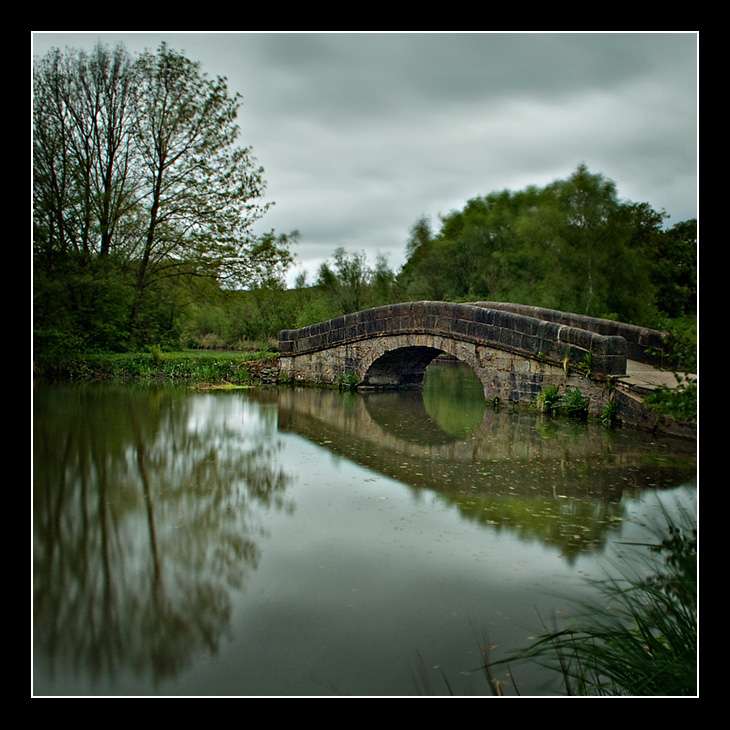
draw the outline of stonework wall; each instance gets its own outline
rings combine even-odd
[[[283,330],[279,337],[280,354],[285,372],[287,358],[354,345],[359,342],[372,341],[385,336],[414,335],[433,335],[456,339],[461,342],[489,347],[529,359],[562,367],[567,362],[575,366],[582,364],[589,352],[591,359],[591,372],[601,375],[618,375],[626,372],[626,341],[622,336],[600,334],[561,323],[542,320],[517,313],[479,306],[441,302],[415,302],[380,307],[351,314],[297,330]],[[330,366],[322,363],[321,368],[326,371]],[[354,355],[354,360],[359,361],[361,355]]]
[[[472,304],[485,308],[508,312],[591,331],[602,335],[623,337],[627,344],[627,357],[632,360],[654,364],[658,360],[656,353],[660,353],[660,357],[666,354],[671,339],[669,333],[615,321],[549,309],[517,304],[497,302],[481,301]]]
[[[422,386],[424,369],[434,359],[444,352],[469,365],[481,380],[486,400],[498,399],[502,403],[531,403],[544,387],[577,388],[588,401],[591,413],[599,414],[608,400],[608,391],[605,387],[573,372],[567,375],[563,367],[531,359],[491,347],[431,334],[410,334],[406,335],[384,336],[371,340],[363,340],[326,349],[280,358],[280,371],[283,379],[296,383],[316,383],[326,385],[336,385],[342,382],[356,382],[360,388],[406,388]]]

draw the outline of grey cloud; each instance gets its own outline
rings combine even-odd
[[[123,41],[131,51],[157,47],[161,39],[198,61],[209,74],[228,76],[230,89],[243,95],[240,119],[243,143],[250,144],[267,174],[269,197],[277,203],[263,223],[281,232],[299,229],[298,264],[311,272],[338,247],[388,254],[392,266],[401,265],[411,224],[422,214],[436,219],[471,198],[504,188],[518,189],[569,175],[580,162],[616,181],[620,196],[667,210],[673,223],[696,215],[697,77],[697,38],[695,33],[301,33],[163,34],[43,34],[37,38],[38,48]]]

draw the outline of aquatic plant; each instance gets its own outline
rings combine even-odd
[[[586,606],[563,627],[549,629],[541,620],[544,631],[531,646],[505,659],[487,664],[484,671],[492,674],[499,665],[532,661],[561,673],[567,695],[598,696],[694,696],[697,692],[697,527],[690,523],[681,527],[668,520],[665,532],[657,542],[633,546],[649,550],[648,571],[640,575],[612,577],[598,583],[601,599]]]

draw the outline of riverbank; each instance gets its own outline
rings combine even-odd
[[[107,354],[89,354],[57,364],[52,367],[36,371],[36,375],[53,380],[101,382],[113,380],[117,381],[146,380],[185,382],[196,385],[209,384],[253,385],[277,382],[278,376],[277,352],[270,350],[222,351],[195,350],[172,352],[164,352],[154,348],[150,352],[142,353]]]
[[[270,349],[238,351],[194,350],[171,352],[163,352],[157,348],[152,348],[148,353],[88,354],[36,373],[45,379],[85,382],[148,380],[152,381],[186,383],[199,388],[228,386],[247,387],[278,384],[279,380],[278,353]],[[625,425],[696,440],[697,428],[696,420],[685,420],[646,406],[646,397],[657,392],[669,392],[678,386],[674,374],[630,361],[626,376],[619,379],[615,396],[619,404],[620,417]]]

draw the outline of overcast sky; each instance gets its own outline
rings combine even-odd
[[[231,90],[244,97],[239,113],[242,143],[250,146],[267,179],[267,199],[275,202],[261,229],[301,233],[293,275],[304,269],[313,282],[319,264],[341,246],[352,252],[364,251],[372,263],[381,252],[395,271],[403,264],[410,227],[424,214],[437,229],[439,215],[462,207],[469,199],[504,189],[518,190],[569,176],[580,163],[616,182],[620,199],[646,203],[671,215],[668,225],[697,216],[697,32],[596,33],[260,32],[252,33],[96,32],[32,32],[33,55],[42,55],[52,47],[91,48],[98,40],[113,45],[122,41],[131,52],[157,48],[162,41],[194,60],[211,76],[226,76]]]

